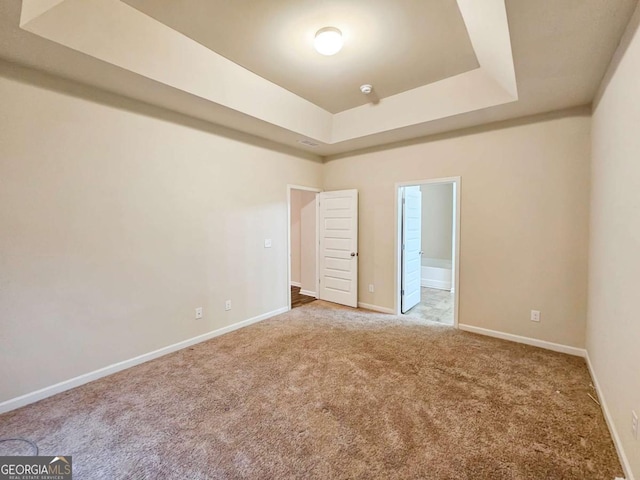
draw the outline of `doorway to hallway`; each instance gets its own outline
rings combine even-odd
[[[290,307],[295,308],[311,302],[318,298],[317,285],[318,273],[317,269],[318,247],[318,236],[317,229],[318,225],[317,198],[319,191],[302,187],[297,187],[289,189],[289,241],[290,289]]]
[[[287,185],[288,222],[288,285],[289,307],[293,308],[311,302],[310,297],[356,308],[358,304],[358,193],[356,189],[323,192],[318,189],[292,185]]]

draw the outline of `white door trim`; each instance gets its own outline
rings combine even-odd
[[[431,184],[443,184],[452,183],[454,186],[454,227],[455,231],[454,240],[453,278],[454,292],[454,327],[458,329],[459,305],[459,297],[460,231],[460,219],[461,177],[457,176],[455,177],[449,177],[408,181],[395,183],[395,217],[396,233],[394,242],[395,248],[394,310],[397,315],[401,315],[401,298],[400,294],[401,284],[401,250],[400,252],[402,229],[402,207],[401,188],[407,186],[411,186]]]
[[[292,184],[287,184],[287,265],[287,302],[288,310],[291,310],[291,190],[299,190],[319,193],[323,191],[323,190],[317,188]],[[316,281],[316,292],[318,292],[317,283],[319,279],[319,272],[318,265],[319,253],[318,243],[319,245],[319,223],[318,200],[318,195],[316,195],[316,240],[315,244],[316,250],[316,277],[318,277]]]

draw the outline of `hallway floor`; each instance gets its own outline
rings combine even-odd
[[[311,296],[304,295],[300,293],[301,287],[291,286],[291,308],[295,308],[312,302],[316,300],[316,298]]]

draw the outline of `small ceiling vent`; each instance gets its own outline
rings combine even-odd
[[[310,140],[304,139],[300,140],[299,139],[298,143],[311,147],[315,147],[319,146],[319,143],[316,143]]]

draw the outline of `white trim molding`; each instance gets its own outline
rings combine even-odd
[[[389,314],[395,314],[395,313],[394,309],[365,303],[359,302],[358,303],[358,308],[361,308],[377,312]]]
[[[180,342],[113,364],[29,393],[0,403],[0,414],[19,408],[54,395],[74,388],[104,377],[188,347],[211,339],[289,311],[289,307],[283,307],[276,310],[244,320]]]
[[[304,295],[313,297],[318,298],[317,293],[313,291],[305,290],[301,289],[300,292],[301,295]]]
[[[634,480],[634,478],[629,460],[625,453],[623,446],[612,417],[605,398],[602,391],[589,356],[588,351],[587,350],[585,357],[588,369],[595,389],[608,427],[625,474],[627,480]]]
[[[290,281],[290,286],[301,288],[301,284],[300,282],[292,281],[294,280]]]
[[[571,355],[582,357],[586,357],[586,350],[579,348],[528,337],[492,330],[465,324],[459,324],[458,327],[460,330],[501,339],[515,342]]]

